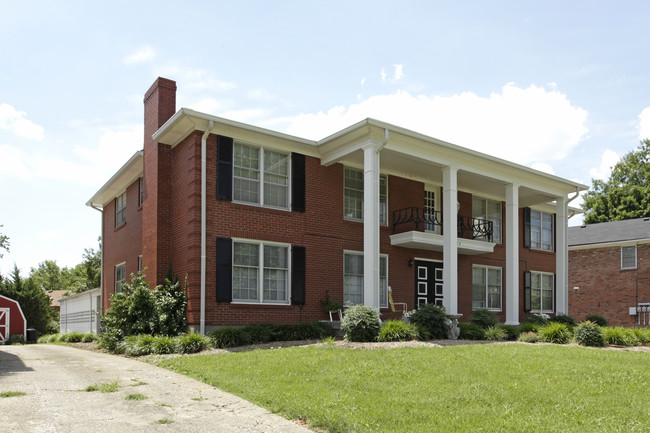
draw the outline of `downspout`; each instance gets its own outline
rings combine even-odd
[[[201,247],[200,280],[200,334],[205,336],[205,320],[206,284],[206,212],[207,190],[207,139],[215,123],[211,119],[208,126],[201,139]]]
[[[569,203],[574,200],[579,196],[580,191],[578,187],[576,187],[576,191],[574,196],[570,198],[567,202],[567,207]],[[571,219],[576,213],[575,211],[571,211],[571,212],[567,219]]]
[[[103,286],[104,255],[104,244],[105,240],[104,235],[104,226],[103,209],[101,209],[92,204],[91,205],[92,208],[98,211],[102,214],[101,219],[101,231],[100,254],[101,257],[100,262],[100,298],[101,312],[101,316],[103,316],[103,303],[104,299]],[[99,335],[100,327],[100,316],[98,313],[96,324],[96,331]],[[66,322],[66,328],[67,326],[67,320]],[[66,311],[67,314],[67,308]]]
[[[387,144],[388,143],[389,135],[388,128],[384,128],[385,130],[384,136],[384,140],[377,150],[376,149],[376,154],[379,154]]]

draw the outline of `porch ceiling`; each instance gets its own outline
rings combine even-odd
[[[391,245],[407,248],[442,252],[444,244],[444,237],[438,234],[416,231],[409,231],[403,233],[395,234],[390,236],[391,241]],[[472,255],[490,253],[494,251],[495,243],[483,241],[462,238],[458,238],[458,253],[464,255]]]

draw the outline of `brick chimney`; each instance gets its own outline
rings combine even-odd
[[[171,175],[172,153],[171,146],[154,142],[152,135],[176,112],[176,93],[177,87],[175,81],[158,77],[146,93],[144,99],[144,196],[142,222],[142,242],[143,268],[148,268],[144,271],[152,287],[163,282],[171,262]]]

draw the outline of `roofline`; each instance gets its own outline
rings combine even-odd
[[[142,149],[133,154],[130,159],[105,183],[86,203],[87,206],[93,207],[96,205],[102,207],[103,203],[99,204],[95,202],[99,195],[106,189],[115,181],[128,170],[128,169],[139,157],[143,157],[144,153]]]
[[[95,292],[99,292],[102,290],[99,288],[93,288],[95,289],[90,289],[82,292],[74,293],[70,295],[63,297],[59,298],[59,304],[61,300],[66,300],[75,298],[80,297],[83,295],[92,295],[94,291]]]
[[[613,241],[607,242],[600,242],[588,244],[578,244],[568,245],[568,249],[572,250],[593,249],[611,247],[632,245],[635,244],[643,244],[650,243],[650,238],[634,238],[636,239],[620,240]]]

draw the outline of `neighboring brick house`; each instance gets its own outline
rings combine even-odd
[[[449,314],[462,314],[467,321],[475,308],[490,308],[506,323],[518,323],[530,310],[564,314],[568,311],[567,286],[568,271],[566,235],[569,201],[586,186],[369,118],[316,142],[190,110],[175,108],[176,82],[159,77],[145,95],[144,150],[136,153],[86,204],[103,211],[103,305],[108,308],[110,296],[130,274],[144,268],[150,282],[161,283],[170,267],[188,285],[188,323],[201,333],[214,326],[307,321],[327,318],[322,304],[328,297],[339,302],[361,303],[380,309],[383,318],[397,317],[387,306],[389,285],[395,302],[406,302],[410,310],[427,301],[444,305]]]
[[[608,320],[610,325],[617,325],[629,326],[650,324],[650,218],[635,219],[585,225],[569,228],[568,234],[569,244],[569,310],[571,315],[580,321],[590,314],[600,314]]]

